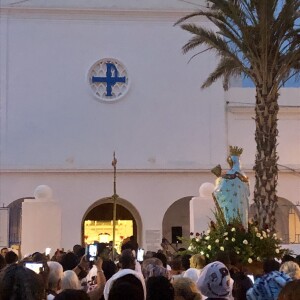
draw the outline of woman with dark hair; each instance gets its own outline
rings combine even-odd
[[[132,274],[128,274],[119,278],[114,281],[111,288],[109,292],[108,300],[144,300],[144,291],[143,286],[141,282],[136,276]]]
[[[46,298],[44,282],[42,277],[31,270],[27,268],[14,264],[9,266],[4,270],[2,272],[0,280],[0,300],[10,300],[12,299],[17,300],[41,300]]]
[[[156,277],[151,277],[147,280],[146,284],[147,292],[147,300],[174,300],[174,290],[173,286],[168,279],[164,276],[158,276]]]
[[[279,300],[297,300],[299,299],[300,291],[300,279],[298,279],[287,283],[282,289],[279,294],[278,299]]]

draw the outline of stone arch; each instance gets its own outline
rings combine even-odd
[[[296,205],[287,199],[278,196],[278,207],[275,214],[276,220],[276,225],[275,227],[278,237],[282,238],[282,242],[285,244],[294,243],[300,243],[300,213]],[[253,218],[255,211],[255,205],[254,203],[250,206],[249,215],[249,219]]]
[[[177,200],[169,206],[164,215],[162,225],[162,236],[172,245],[174,250],[183,247],[187,247],[184,243],[181,245],[174,243],[174,235],[176,235],[176,228],[182,228],[182,237],[189,237],[190,231],[190,201],[193,196],[187,196]],[[173,240],[171,239],[173,234]]]
[[[25,199],[34,199],[34,197],[24,197],[15,200],[8,205],[9,211],[9,246],[16,245],[20,245],[21,243],[21,235],[22,225],[21,227],[22,219],[22,203],[23,203]]]
[[[128,214],[132,215],[134,226],[134,230],[136,230],[136,236],[138,244],[141,246],[143,242],[142,237],[143,228],[142,227],[142,220],[140,215],[137,209],[128,201],[122,198],[118,198],[116,201],[117,207],[117,220],[118,218],[118,211],[120,211],[120,209],[124,208],[124,212],[128,217]],[[101,209],[101,206],[106,208],[106,214],[107,213],[111,212],[111,220],[113,219],[112,215],[112,209],[113,201],[111,197],[107,197],[98,200],[88,207],[82,218],[81,227],[81,234],[82,244],[84,244],[84,223],[88,215],[91,214],[96,213],[97,208]],[[108,212],[107,210],[107,209],[111,211]]]

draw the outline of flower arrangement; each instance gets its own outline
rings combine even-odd
[[[263,230],[259,230],[256,224],[249,223],[247,231],[243,226],[239,218],[234,219],[231,223],[227,224],[217,211],[215,214],[216,222],[211,221],[209,228],[206,232],[198,233],[191,233],[189,242],[190,242],[189,250],[192,254],[199,253],[205,256],[208,261],[213,261],[221,253],[226,253],[229,255],[233,253],[239,257],[242,263],[251,263],[254,261],[262,261],[269,258],[281,258],[286,249],[281,249],[281,240],[277,237],[276,233],[272,233],[269,229]]]

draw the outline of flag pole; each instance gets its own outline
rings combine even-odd
[[[113,237],[112,254],[112,259],[114,262],[115,258],[115,248],[116,224],[116,201],[118,197],[117,193],[116,192],[116,170],[117,160],[115,156],[115,151],[113,154],[113,158],[112,165],[114,169],[114,175],[113,190],[113,194],[112,198],[113,202]]]

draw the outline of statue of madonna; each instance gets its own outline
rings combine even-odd
[[[248,197],[250,196],[249,183],[248,177],[241,171],[240,162],[240,156],[244,150],[242,148],[234,147],[230,146],[230,154],[227,160],[229,164],[231,169],[224,174],[220,176],[214,191],[213,195],[224,215],[224,217],[227,223],[230,223],[231,219],[240,218],[243,226],[247,231],[248,225],[248,218],[249,202]]]

